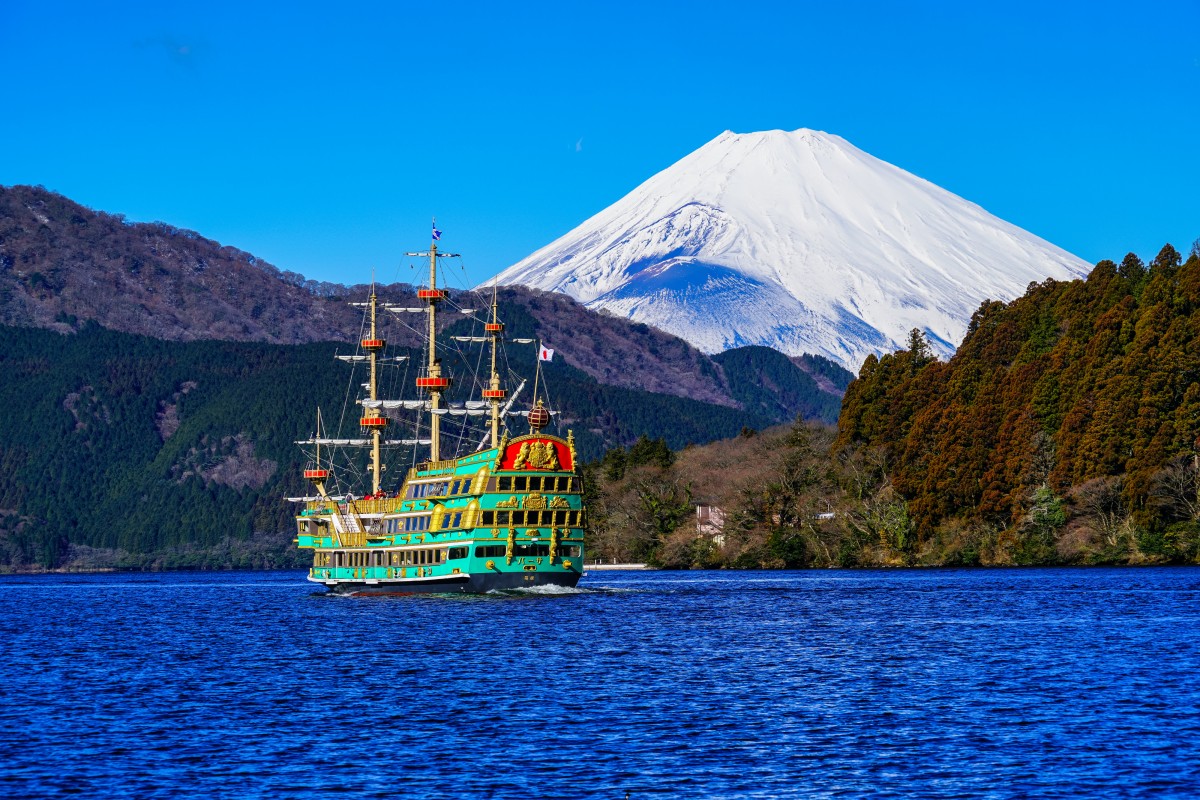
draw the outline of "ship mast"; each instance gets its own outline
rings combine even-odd
[[[436,267],[438,258],[457,257],[456,253],[439,253],[436,242],[440,236],[435,219],[432,231],[431,248],[426,252],[405,253],[410,257],[430,257],[430,275],[429,288],[418,290],[418,298],[428,303],[428,343],[429,351],[427,375],[416,379],[416,386],[430,392],[431,429],[430,462],[440,461],[440,413],[442,392],[450,386],[450,378],[441,376],[441,367],[436,351],[436,308],[438,303],[446,298],[447,292],[436,287]]]
[[[369,412],[365,410],[360,422],[361,427],[369,431],[371,436],[371,456],[372,494],[379,494],[381,485],[381,435],[388,421],[373,403]],[[373,283],[369,303],[370,330],[368,336],[361,341],[361,347],[369,353],[369,401],[378,401],[377,363],[379,354],[387,343],[377,335],[377,298]]]
[[[320,497],[327,497],[325,483],[330,475],[329,470],[322,467],[320,457],[321,426],[321,414],[319,406],[317,412],[317,421],[315,438],[316,444],[316,454],[314,466],[304,469],[304,477],[309,480],[315,485]]]
[[[500,388],[500,382],[496,367],[498,341],[504,329],[504,325],[498,321],[497,287],[493,286],[493,299],[491,311],[491,321],[485,324],[485,331],[489,334],[491,341],[491,371],[489,387],[482,392],[484,398],[489,401],[491,408],[491,420],[490,424],[491,440],[491,447],[495,448],[499,446],[499,426],[501,401],[506,397],[507,392]]]

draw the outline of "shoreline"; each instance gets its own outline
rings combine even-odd
[[[1136,563],[1009,565],[928,565],[778,568],[668,569],[641,563],[620,563],[616,564],[583,564],[583,573],[614,571],[681,572],[765,572],[769,573],[809,571],[818,572],[874,572],[960,570],[973,571],[1075,569],[1117,569],[1198,568],[1200,563]],[[307,567],[249,568],[223,567],[210,569],[196,568],[137,570],[111,568],[73,569],[0,570],[0,578],[51,576],[82,576],[112,574],[139,575],[154,575],[188,573],[229,573],[306,572]]]

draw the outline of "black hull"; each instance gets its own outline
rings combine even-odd
[[[507,591],[544,586],[556,586],[573,589],[578,583],[581,574],[577,572],[536,573],[496,573],[492,572],[466,576],[460,575],[391,581],[382,580],[371,584],[360,581],[340,581],[334,584],[322,581],[331,593],[358,596],[391,596],[419,594],[444,594],[448,593],[483,594],[494,591]]]

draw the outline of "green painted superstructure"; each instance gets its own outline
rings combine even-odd
[[[397,496],[371,499],[309,501],[297,518],[299,547],[314,549],[314,561],[308,578],[336,590],[375,593],[437,590],[478,592],[550,584],[574,587],[582,571],[585,515],[579,477],[572,471],[501,471],[504,446],[411,470]],[[570,441],[540,434],[511,441],[509,449],[525,440],[550,441],[570,449]]]

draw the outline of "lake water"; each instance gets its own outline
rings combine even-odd
[[[5,673],[0,708],[0,797],[264,798],[525,798],[770,797],[1071,798],[1200,797],[1200,569],[1034,569],[985,571],[592,572],[573,593],[471,597],[347,598],[326,596],[294,572],[0,578],[0,649]]]

